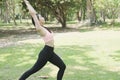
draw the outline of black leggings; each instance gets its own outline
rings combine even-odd
[[[52,47],[50,47],[46,45],[45,46],[41,52],[40,53],[38,59],[32,68],[27,71],[21,76],[19,80],[25,80],[31,75],[41,69],[47,62],[48,61],[57,66],[59,69],[57,76],[57,80],[62,80],[62,79],[66,66],[62,60],[61,60],[59,56],[57,56],[54,52],[54,48]]]

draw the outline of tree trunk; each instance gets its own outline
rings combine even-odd
[[[77,18],[80,23],[81,20],[81,10],[77,12]]]
[[[7,0],[4,2],[6,3],[4,3],[6,7],[5,8],[4,17],[4,21],[5,23],[9,23],[9,5]]]
[[[0,1],[0,23],[2,19],[2,17],[1,19],[2,13],[2,1]]]
[[[61,23],[62,27],[62,28],[66,28],[67,27],[66,22],[66,14],[65,16],[66,13],[62,10],[61,5],[59,8],[58,6],[58,10],[57,8],[54,13],[58,21]]]
[[[15,3],[16,2],[12,1],[12,13],[13,11],[12,16],[13,14],[12,18],[13,16],[14,25],[17,25],[15,17]]]
[[[66,17],[63,17],[59,15],[56,15],[57,20],[61,23],[62,27],[62,28],[66,28]]]
[[[82,0],[81,11],[81,20],[85,20],[86,16],[86,0]]]
[[[62,27],[62,28],[66,28],[67,27],[66,22],[66,17],[64,20],[64,17],[62,23],[61,21]]]
[[[97,20],[96,13],[91,0],[87,0],[87,4],[88,16],[90,20],[90,25],[92,25],[96,24]]]
[[[105,10],[103,10],[102,14],[103,22],[107,21],[106,20],[105,15]]]

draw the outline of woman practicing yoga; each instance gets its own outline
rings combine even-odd
[[[66,66],[59,56],[56,55],[54,51],[54,43],[53,32],[47,29],[43,26],[44,22],[45,22],[43,17],[42,16],[37,14],[37,13],[31,5],[27,0],[24,0],[25,4],[26,4],[30,14],[32,17],[33,24],[34,24],[37,31],[38,31],[40,35],[43,39],[45,43],[45,46],[44,47],[39,54],[38,58],[36,62],[33,67],[24,73],[19,79],[20,80],[26,80],[29,76],[38,71],[44,66],[47,62],[48,61],[57,66],[59,69],[57,76],[57,80],[62,80],[62,79]]]

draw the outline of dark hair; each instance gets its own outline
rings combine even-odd
[[[33,18],[32,19],[32,23],[35,27],[35,22]],[[39,14],[36,14],[36,15],[39,21]]]
[[[32,19],[32,23],[35,27],[35,22],[33,18]],[[51,32],[47,27],[43,26],[45,28],[51,33]],[[36,14],[36,15],[39,21],[39,14]]]

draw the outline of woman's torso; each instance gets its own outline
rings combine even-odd
[[[46,35],[42,36],[43,41],[44,39],[45,45],[47,45],[53,47],[54,47],[54,41],[53,32],[48,31],[47,29],[43,27],[44,32],[45,30],[45,34]]]

